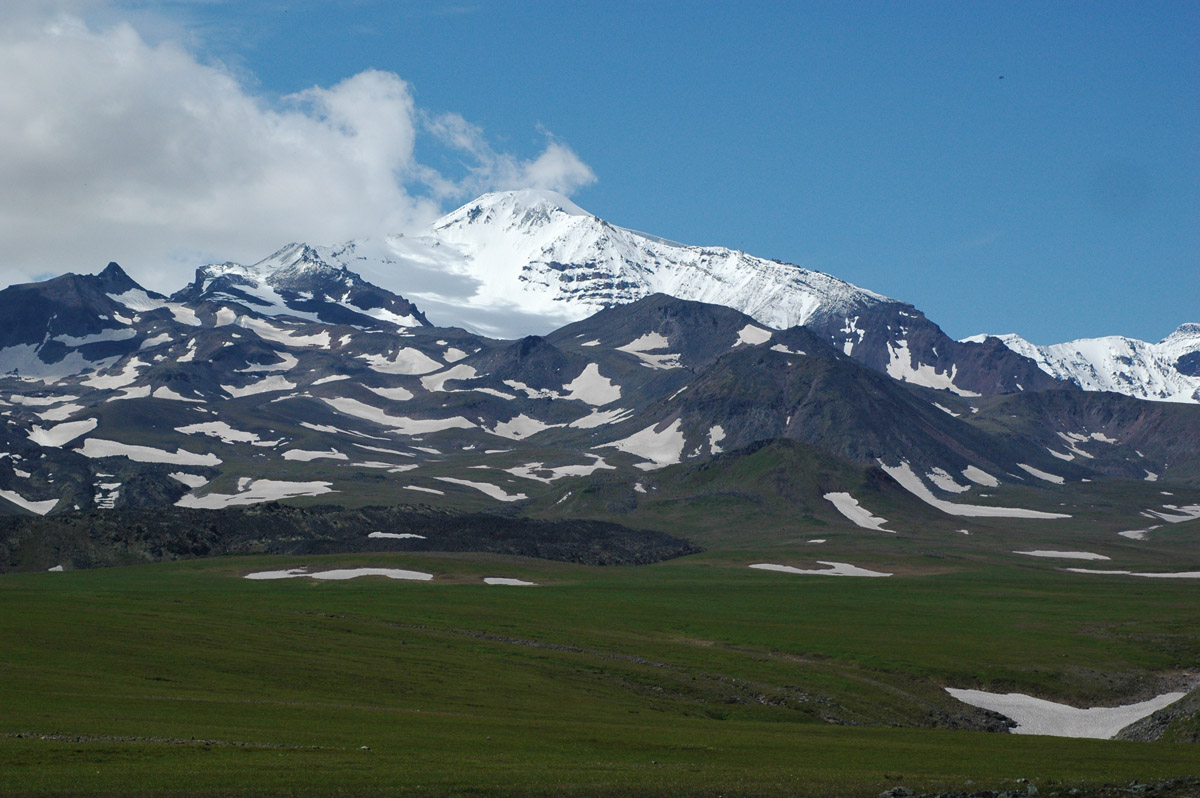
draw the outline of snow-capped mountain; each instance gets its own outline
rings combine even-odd
[[[875,369],[903,381],[965,395],[987,394],[1064,387],[1004,347],[961,344],[950,338],[916,308],[820,272],[726,248],[684,245],[613,225],[581,209],[564,196],[548,191],[523,190],[486,194],[436,221],[423,234],[351,242],[340,247],[307,249],[328,264],[336,264],[418,301],[435,324],[459,326],[494,337],[509,338],[545,333],[608,307],[626,304],[656,293],[730,307],[775,330],[806,324],[821,333],[838,349]]]
[[[1046,373],[1058,379],[1070,381],[1087,391],[1110,391],[1149,400],[1180,402],[1200,402],[1200,324],[1188,323],[1181,326],[1160,342],[1154,343],[1118,336],[1085,339],[1039,347],[1015,334],[993,336],[981,335],[970,337],[967,341],[982,342],[990,338],[998,339],[1015,352],[1033,360]]]
[[[439,325],[462,325],[501,339],[542,334],[603,309],[658,293],[735,308],[772,327],[782,329],[811,322],[816,316],[847,315],[888,299],[823,273],[721,247],[687,246],[609,224],[552,191],[523,190],[486,194],[438,220],[423,235],[390,237],[384,241],[359,241],[322,253],[384,285],[401,290],[421,304]]]

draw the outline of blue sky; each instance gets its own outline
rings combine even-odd
[[[451,209],[469,186],[511,179],[557,141],[596,177],[572,182],[572,199],[603,219],[686,243],[725,245],[805,265],[914,304],[953,336],[1015,331],[1040,344],[1113,333],[1158,340],[1184,321],[1200,319],[1200,3],[897,2],[883,3],[215,2],[164,3],[77,2],[70,10],[97,34],[124,20],[149,47],[175,47],[204,66],[218,66],[260,107],[288,107],[297,91],[332,87],[368,69],[395,74],[407,88],[417,132],[408,161],[458,183],[458,193],[409,182],[401,193],[417,207]],[[449,113],[468,122],[487,149],[482,157],[419,130]],[[198,238],[173,256],[205,255],[218,244]],[[230,237],[230,249],[253,248],[251,239]]]

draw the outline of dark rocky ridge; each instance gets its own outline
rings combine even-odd
[[[0,571],[38,571],[57,566],[78,569],[239,554],[313,555],[402,551],[474,551],[540,558],[589,565],[626,565],[647,564],[702,551],[692,543],[658,532],[636,530],[613,523],[582,520],[546,521],[483,513],[458,514],[417,506],[370,507],[355,509],[326,506],[301,508],[270,503],[211,511],[179,508],[96,511],[39,517],[0,516]],[[425,536],[419,539],[368,538],[375,531]]]

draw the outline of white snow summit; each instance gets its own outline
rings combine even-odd
[[[1156,344],[1125,337],[1112,336],[1080,340],[1040,347],[1015,334],[971,336],[964,341],[981,342],[989,337],[997,338],[1014,351],[1035,361],[1042,370],[1055,377],[1073,382],[1085,390],[1116,392],[1143,399],[1178,402],[1200,402],[1200,324],[1187,323]]]

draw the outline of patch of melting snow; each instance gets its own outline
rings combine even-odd
[[[167,386],[163,385],[153,391],[151,395],[155,398],[166,400],[179,401],[200,404],[206,400],[196,398],[186,397],[176,392]]]
[[[1005,517],[1047,519],[1070,518],[1065,514],[1051,513],[1020,508],[993,507],[976,505],[958,504],[937,498],[922,482],[919,476],[914,473],[906,461],[897,466],[887,466],[880,461],[881,467],[908,491],[923,501],[950,515],[966,517]]]
[[[628,419],[633,415],[633,411],[629,409],[616,408],[607,410],[595,410],[590,414],[569,423],[568,427],[579,429],[590,429],[618,423]]]
[[[78,421],[62,423],[52,427],[44,428],[38,425],[33,426],[27,437],[32,442],[44,447],[60,447],[78,437],[94,430],[98,426],[98,421],[95,417]]]
[[[256,446],[269,447],[277,445],[281,441],[262,441],[256,433],[247,432],[235,429],[225,422],[219,421],[208,421],[174,428],[176,432],[184,434],[200,434],[216,438],[227,444],[249,443]]]
[[[561,426],[557,424],[549,424],[528,416],[521,414],[507,421],[497,423],[495,427],[488,431],[495,435],[514,440],[522,440],[545,430]]]
[[[577,378],[563,386],[566,393],[563,398],[573,400],[578,400],[593,406],[603,406],[621,398],[621,388],[600,373],[598,363],[589,363]]]
[[[494,484],[478,482],[450,477],[434,477],[440,481],[472,488],[500,501],[509,502],[523,500],[529,497],[523,493],[509,494],[502,488]]]
[[[773,351],[796,356],[802,356],[806,355],[806,352],[801,350],[793,350],[783,344],[776,344],[769,348]]]
[[[1126,570],[1105,570],[1074,568],[1069,568],[1065,570],[1077,573],[1082,573],[1106,575],[1121,575],[1151,578],[1190,579],[1200,579],[1200,571],[1180,572],[1134,572]]]
[[[1065,481],[1063,477],[1042,471],[1032,466],[1022,463],[1017,463],[1018,467],[1030,474],[1042,480],[1055,484],[1062,485]]]
[[[326,451],[319,451],[296,449],[286,450],[282,455],[283,459],[290,461],[309,462],[318,459],[349,460],[348,455],[333,449]]]
[[[461,363],[439,372],[420,378],[422,386],[429,392],[454,392],[444,387],[445,383],[451,380],[468,380],[477,376],[476,368]]]
[[[654,369],[670,369],[682,367],[679,354],[673,353],[651,354],[667,348],[670,344],[666,337],[658,332],[648,333],[621,347],[617,347],[617,351],[621,351],[634,355],[639,358],[644,366]]]
[[[389,374],[412,375],[428,374],[442,368],[442,364],[430,358],[415,348],[405,347],[400,349],[390,358],[382,355],[364,354],[356,356],[368,364],[369,368],[377,372]]]
[[[409,490],[434,494],[441,496],[445,495],[444,491],[426,487],[414,485],[406,485],[402,488]]]
[[[645,470],[662,467],[680,462],[685,443],[681,428],[682,420],[677,418],[671,425],[660,431],[656,431],[656,425],[652,425],[624,439],[606,444],[602,444],[597,448],[613,447],[650,461],[652,464],[637,464]]]
[[[368,538],[377,539],[426,539],[426,536],[413,533],[392,533],[376,531],[368,534]]]
[[[12,403],[25,406],[38,407],[50,406],[79,399],[79,397],[74,395],[69,395],[46,397],[39,397],[16,394],[11,394],[9,399]]]
[[[150,364],[143,362],[135,356],[125,364],[120,372],[114,375],[102,376],[98,373],[84,380],[82,384],[92,388],[101,389],[112,389],[121,388],[131,385],[137,378],[139,369],[148,367]]]
[[[709,449],[713,455],[721,453],[724,449],[718,444],[727,436],[721,425],[714,425],[710,430],[708,436]]]
[[[827,539],[811,539],[806,542],[812,544],[822,544],[827,542]]]
[[[234,494],[210,493],[204,496],[186,495],[176,502],[176,506],[203,509],[219,509],[224,507],[251,504],[305,496],[317,496],[327,493],[334,492],[329,482],[316,481],[310,482],[294,482],[259,479],[238,486],[239,492]]]
[[[363,386],[373,393],[391,401],[407,401],[413,398],[414,394],[410,391],[402,387],[384,388],[378,388],[367,386]]]
[[[215,466],[221,464],[222,460],[212,453],[198,454],[178,448],[175,453],[151,447],[126,444],[115,441],[96,438],[89,438],[84,441],[83,449],[77,450],[87,458],[100,458],[121,456],[137,462],[201,466]]]
[[[401,569],[364,567],[360,568],[338,569],[309,573],[307,567],[284,570],[257,572],[245,575],[245,579],[258,580],[271,580],[293,578],[309,578],[321,580],[346,580],[366,576],[383,576],[390,579],[416,581],[431,581],[434,575],[427,573]]]
[[[48,572],[63,572],[65,568],[61,565],[57,565],[47,569]]]
[[[323,331],[310,335],[305,335],[288,331],[274,326],[263,320],[247,316],[237,317],[236,323],[238,326],[252,331],[260,338],[289,346],[310,347],[327,349],[330,345],[331,338],[328,331]]]
[[[198,475],[189,474],[185,472],[172,472],[167,475],[173,479],[194,489],[205,486],[209,481],[208,478]]]
[[[952,493],[961,493],[970,490],[970,485],[961,485],[956,482],[950,473],[941,468],[935,467],[926,476],[934,485],[944,491]]]
[[[1183,691],[1167,693],[1139,703],[1115,707],[1097,707],[1082,709],[1017,693],[999,694],[977,690],[946,688],[948,693],[963,703],[1002,714],[1018,724],[1010,733],[1096,739],[1110,739],[1127,726],[1173,703],[1186,695]]]
[[[737,332],[737,341],[732,345],[735,347],[743,345],[758,345],[768,342],[772,336],[771,332],[756,325],[752,324],[748,324]]]
[[[1163,509],[1173,511],[1169,513],[1153,510],[1146,510],[1149,515],[1169,523],[1179,523],[1195,519],[1200,517],[1200,505],[1193,505],[1181,507],[1174,505],[1163,505]]]
[[[503,470],[516,476],[542,482],[549,484],[559,479],[572,476],[588,476],[598,470],[611,470],[616,468],[608,464],[602,457],[592,454],[587,454],[594,462],[584,464],[561,466],[550,468],[539,462],[532,462]]]
[[[1027,556],[1047,558],[1087,560],[1110,560],[1111,558],[1106,556],[1089,552],[1077,551],[1043,550],[1032,550],[1028,551],[1013,551],[1013,553]]]
[[[40,412],[34,414],[44,421],[56,422],[64,420],[77,411],[85,409],[83,405],[69,403]]]
[[[970,465],[962,471],[963,476],[974,483],[988,487],[998,487],[1000,483],[998,479],[973,465]]]
[[[46,515],[58,503],[59,499],[51,499],[40,501],[31,500],[25,498],[18,493],[14,491],[0,489],[0,497],[14,504],[39,515]]]
[[[524,586],[536,586],[537,583],[514,578],[494,577],[485,577],[483,581],[489,585]]]
[[[950,409],[940,404],[941,403],[934,402],[933,405],[937,408],[950,415],[953,417],[960,417],[961,414],[957,413]]]
[[[831,502],[840,513],[855,524],[863,528],[894,533],[892,530],[887,530],[882,526],[889,521],[880,517],[875,516],[869,511],[863,507],[859,503],[851,494],[844,492],[833,492],[824,494],[823,498]]]
[[[243,387],[222,384],[221,388],[235,398],[269,392],[290,391],[298,386],[288,380],[284,377],[279,375],[272,375]]]
[[[818,564],[830,566],[824,569],[801,569],[790,566],[762,563],[748,565],[753,569],[766,570],[792,574],[834,576],[861,577],[890,577],[891,573],[878,572],[845,563],[836,562],[818,561]]]
[[[278,363],[262,365],[260,364],[254,364],[242,369],[235,370],[239,373],[274,372],[289,371],[297,365],[299,361],[297,357],[289,353],[275,353],[282,359]]]
[[[442,419],[416,419],[390,415],[378,408],[350,398],[339,397],[335,398],[322,398],[321,401],[343,414],[367,420],[390,428],[397,435],[419,435],[443,430],[460,428],[465,429],[476,428],[476,424],[461,417],[453,417]]]
[[[110,397],[105,401],[114,401],[121,400],[145,398],[151,396],[151,386],[147,385],[143,386],[134,386],[123,389],[122,393],[115,396]]]
[[[907,340],[900,340],[894,345],[888,342],[889,361],[885,369],[888,375],[898,380],[936,389],[945,389],[964,397],[978,397],[978,393],[959,388],[954,382],[957,375],[957,365],[953,365],[948,373],[939,373],[934,366],[922,363],[914,363]]]

